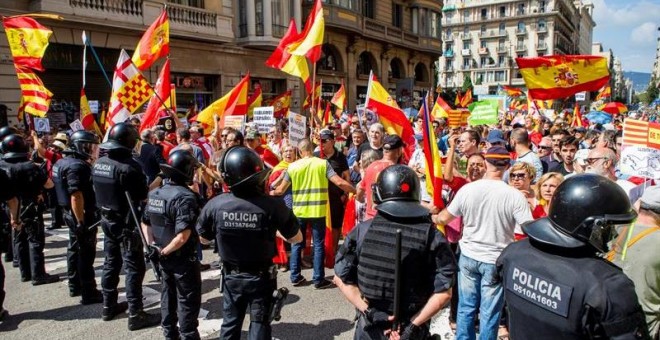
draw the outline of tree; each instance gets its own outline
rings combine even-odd
[[[660,89],[658,89],[658,80],[653,76],[647,88],[646,93],[648,102],[646,103],[650,103],[652,102],[657,98],[660,93]]]
[[[467,92],[468,89],[473,89],[473,86],[472,81],[470,76],[466,74],[465,76],[464,74],[464,79],[462,87],[462,91],[463,93]]]

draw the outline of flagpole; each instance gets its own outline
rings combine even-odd
[[[91,39],[86,39],[84,42],[85,45],[89,46],[93,56],[102,72],[110,87],[112,90],[113,84],[111,80],[110,82],[110,79],[107,74],[106,71],[103,66],[92,44],[91,43]]]
[[[316,113],[312,112],[314,111],[314,106],[316,82],[315,80],[316,78],[316,63],[313,62],[312,83],[312,90],[310,96],[311,99],[310,104],[310,119],[311,123],[310,125],[312,128],[312,132],[314,130],[316,123],[313,117]],[[313,134],[314,133],[310,134],[310,138],[312,138]]]

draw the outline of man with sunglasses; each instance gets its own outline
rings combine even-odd
[[[615,173],[617,162],[617,157],[615,151],[609,148],[595,148],[590,150],[589,154],[585,160],[586,164],[585,172],[596,174],[606,177],[614,182],[624,190],[630,199],[631,204],[635,204],[640,194],[633,190],[637,185],[627,180],[617,178]]]
[[[536,153],[540,160],[543,168],[543,173],[546,173],[548,170],[548,165],[547,161],[543,160],[546,159],[552,152],[552,138],[547,136],[542,138],[536,150]]]

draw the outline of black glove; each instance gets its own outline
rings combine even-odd
[[[160,258],[161,254],[161,248],[155,245],[150,245],[147,247],[147,251],[145,254],[145,258],[149,261],[156,261]]]
[[[366,316],[367,321],[373,325],[380,328],[385,328],[391,326],[391,321],[388,319],[389,315],[385,312],[378,310],[374,308],[367,308],[364,312],[365,318]]]
[[[400,337],[401,340],[412,340],[425,339],[426,334],[426,330],[423,327],[417,326],[412,323],[410,323],[404,330]]]

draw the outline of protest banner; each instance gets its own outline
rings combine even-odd
[[[639,120],[627,119],[624,121],[623,134],[623,140],[620,165],[620,169],[623,174],[647,178],[660,179],[660,123],[651,123]]]
[[[269,106],[267,107],[258,107],[254,108],[253,115],[253,120],[257,127],[259,134],[267,134],[270,128],[274,127],[276,122],[273,115],[274,113],[274,106]]]
[[[471,114],[468,120],[470,126],[495,124],[498,123],[498,107],[499,103],[496,101],[484,100],[486,101],[481,101],[472,103],[469,107]]]
[[[306,117],[302,115],[289,111],[289,117],[288,115],[289,123],[289,140],[292,145],[297,147],[298,143],[304,139],[306,134]]]

